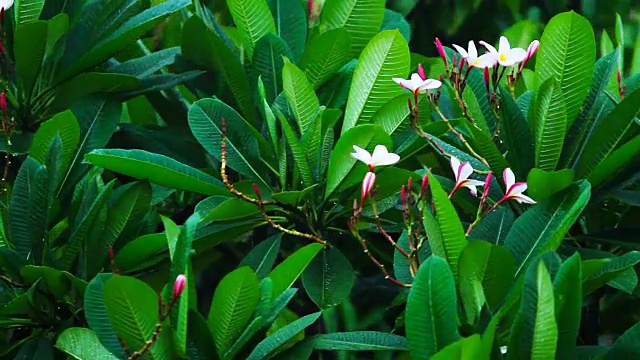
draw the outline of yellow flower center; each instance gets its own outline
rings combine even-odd
[[[506,55],[504,53],[500,53],[499,55],[499,59],[501,62],[505,62],[507,59]]]

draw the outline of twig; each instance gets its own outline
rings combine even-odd
[[[400,281],[391,276],[386,269],[384,265],[380,263],[370,251],[367,244],[365,239],[361,237],[357,231],[353,231],[354,236],[359,240],[363,248],[364,252],[369,258],[380,270],[383,274],[386,280],[388,280],[395,284],[404,288],[408,288],[411,287],[411,284],[407,284]]]
[[[138,350],[131,354],[128,358],[130,360],[134,360],[139,358],[146,353],[157,340],[160,332],[162,329],[162,323],[160,322],[158,323],[157,323],[154,331],[150,339],[146,341],[142,348]]]
[[[26,287],[26,285],[15,281],[3,275],[0,275],[0,280],[1,280],[9,284],[10,285],[17,287],[21,287],[22,288]]]

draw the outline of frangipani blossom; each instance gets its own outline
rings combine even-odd
[[[14,5],[14,0],[0,0],[0,8],[3,8],[5,11],[12,7],[13,3]]]
[[[388,152],[386,146],[382,145],[377,145],[374,149],[373,153],[370,153],[364,149],[357,146],[358,145],[352,145],[356,153],[351,153],[351,156],[356,159],[363,162],[368,165],[370,172],[377,166],[383,166],[392,165],[398,162],[401,158],[397,154]]]
[[[506,168],[503,172],[503,177],[507,190],[503,200],[511,199],[515,200],[520,203],[535,204],[536,202],[532,199],[526,195],[522,194],[527,188],[526,182],[515,182],[515,176],[513,172],[510,168]]]
[[[442,84],[439,80],[431,79],[425,79],[424,81],[420,74],[415,73],[411,75],[410,79],[397,78],[393,78],[393,80],[402,87],[409,90],[416,96],[420,93],[424,93],[427,90],[435,89],[439,88]]]
[[[522,70],[526,64],[537,52],[540,44],[538,40],[533,40],[530,44],[527,49],[525,58],[522,62],[520,66]]]
[[[485,68],[489,68],[494,66],[497,62],[495,56],[490,53],[479,56],[478,55],[477,49],[473,41],[469,41],[468,50],[467,50],[455,44],[451,44],[462,56],[466,61],[470,67]]]
[[[456,183],[452,191],[450,196],[458,189],[462,187],[468,188],[473,196],[477,196],[477,191],[476,187],[485,185],[483,181],[473,180],[468,177],[473,173],[473,169],[469,162],[465,162],[461,163],[460,160],[453,156],[452,156],[450,161],[451,163],[451,167],[455,175],[455,179]]]
[[[511,48],[510,44],[507,38],[502,35],[500,38],[498,51],[491,45],[483,41],[480,41],[481,44],[486,47],[499,64],[506,67],[515,65],[525,60],[527,56],[527,51],[521,48]]]

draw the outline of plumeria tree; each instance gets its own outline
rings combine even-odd
[[[639,351],[637,249],[638,180],[640,148],[638,50],[630,51],[629,34],[619,16],[614,38],[595,32],[588,19],[573,11],[555,14],[541,32],[526,20],[503,32],[451,38],[454,28],[415,46],[425,35],[384,0],[287,0],[51,2],[1,1],[2,46],[0,112],[5,138],[0,221],[0,358],[151,359],[481,359],[633,359]],[[426,46],[437,58],[417,53]]]

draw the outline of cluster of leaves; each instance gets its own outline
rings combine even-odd
[[[0,235],[0,357],[102,359],[305,359],[331,350],[343,356],[422,359],[493,358],[628,358],[640,352],[640,326],[629,313],[637,315],[639,246],[635,243],[640,145],[640,74],[624,62],[624,38],[618,30],[615,43],[603,32],[597,62],[595,32],[587,19],[571,11],[552,17],[540,38],[540,50],[516,82],[485,83],[481,69],[463,69],[464,87],[440,58],[428,58],[409,51],[410,27],[402,15],[385,7],[385,0],[326,0],[311,5],[302,0],[229,0],[208,6],[202,1],[88,1],[76,2],[17,1],[5,18],[6,53],[2,76],[9,104],[2,116],[6,136]],[[499,201],[508,191],[498,176],[489,181],[485,197],[496,209],[476,222],[480,200],[456,188],[448,166],[451,156],[471,164],[476,181],[509,168],[527,182],[534,206]],[[370,151],[382,144],[401,156],[400,163],[377,170],[369,201],[358,207],[362,179],[372,169],[350,156],[354,145]],[[442,88],[416,100],[393,81],[417,70],[420,62],[432,79],[444,75]],[[186,287],[177,298],[172,290],[179,275],[186,275]],[[461,57],[446,47],[446,64]],[[423,184],[416,198],[413,184]]]

